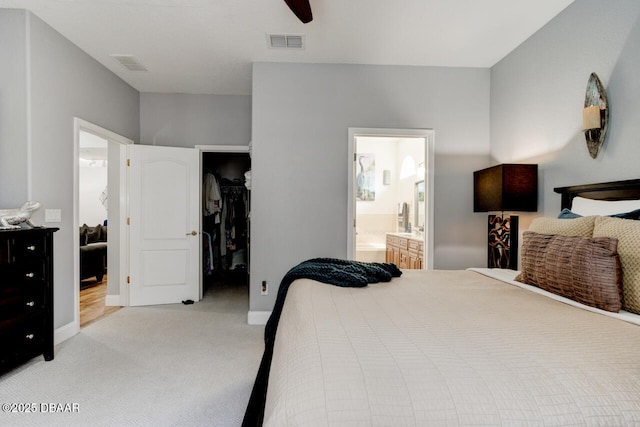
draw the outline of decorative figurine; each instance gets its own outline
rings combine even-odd
[[[0,209],[0,230],[17,229],[22,228],[20,224],[25,224],[31,228],[37,227],[30,220],[32,213],[39,209],[42,205],[36,201],[26,201],[20,208],[8,209]]]

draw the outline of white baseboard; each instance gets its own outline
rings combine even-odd
[[[105,305],[108,306],[122,306],[120,296],[119,294],[113,295],[107,294],[105,300]]]
[[[248,324],[251,325],[265,325],[271,314],[271,311],[249,311],[248,314]]]
[[[54,346],[74,336],[79,332],[80,328],[78,323],[72,321],[69,323],[54,330]]]

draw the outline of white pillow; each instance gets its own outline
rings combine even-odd
[[[581,197],[575,197],[572,202],[571,212],[584,216],[598,215],[603,216],[629,212],[640,209],[640,200],[628,200],[610,201],[589,199]]]

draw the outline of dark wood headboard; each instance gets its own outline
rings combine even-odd
[[[561,194],[561,208],[571,208],[573,198],[577,196],[591,199],[602,200],[627,200],[640,199],[640,179],[628,180],[602,183],[553,188],[555,192]]]

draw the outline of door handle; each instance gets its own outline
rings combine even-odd
[[[186,234],[187,235],[195,236],[199,233],[198,232],[194,230],[192,231],[191,232]]]

